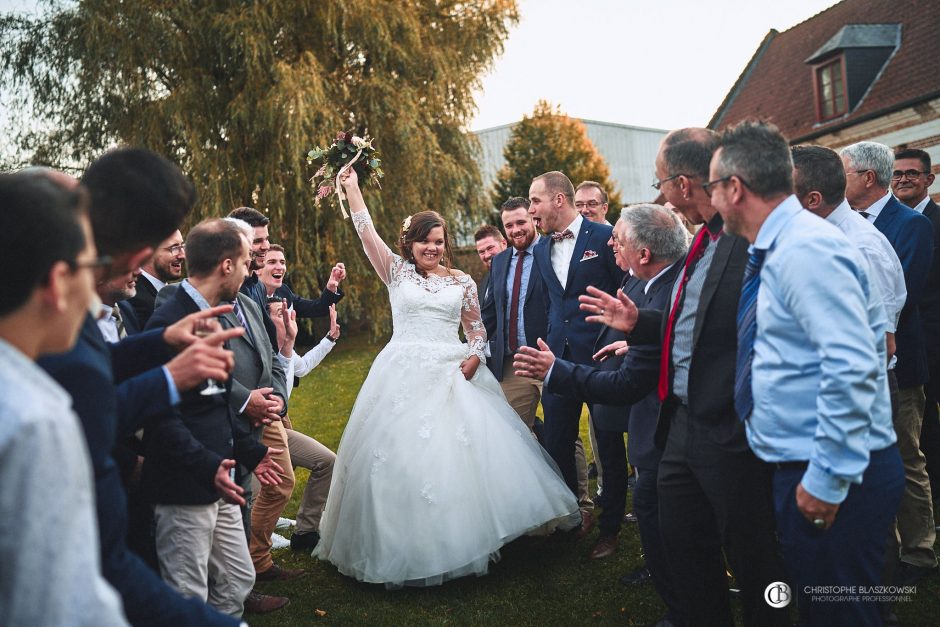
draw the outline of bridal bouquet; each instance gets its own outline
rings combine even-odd
[[[370,181],[381,189],[380,180],[384,175],[381,166],[381,159],[369,136],[359,137],[349,132],[339,132],[331,144],[326,150],[317,146],[308,152],[307,163],[320,165],[318,169],[311,179],[312,185],[317,188],[316,203],[318,207],[321,200],[335,193],[344,218],[349,218],[342,201],[345,199],[340,182],[340,175],[350,167],[354,168],[360,181]]]

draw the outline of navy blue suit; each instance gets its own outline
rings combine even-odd
[[[658,467],[663,452],[654,444],[660,407],[657,388],[661,347],[659,343],[633,344],[617,368],[608,370],[556,360],[547,389],[574,395],[593,403],[592,415],[596,417],[601,403],[610,403],[604,407],[618,406],[628,422],[629,430],[628,446],[630,462],[637,468],[637,480],[634,488],[633,507],[637,518],[645,561],[657,590],[669,610],[667,618],[678,622],[678,606],[659,527],[659,509],[657,487]],[[652,284],[645,294],[642,280],[627,286],[627,294],[639,308],[651,310],[668,310],[673,286],[684,262],[679,260]],[[605,473],[604,497],[609,492],[608,468],[614,468],[614,461],[601,458]],[[600,520],[602,530],[607,509],[615,503],[605,501],[605,508]],[[622,499],[615,504],[620,506],[614,513],[623,516]],[[594,427],[602,425],[599,420]]]
[[[583,364],[591,363],[594,343],[598,330],[596,326],[585,322],[586,314],[580,310],[578,298],[591,285],[612,295],[621,285],[623,273],[616,264],[613,253],[608,245],[612,232],[611,226],[583,220],[576,239],[572,257],[568,265],[566,286],[563,288],[552,267],[551,252],[554,242],[550,237],[543,238],[533,249],[534,263],[533,272],[537,269],[541,274],[547,306],[548,326],[546,341],[556,357]],[[543,434],[545,448],[559,467],[566,482],[573,493],[577,495],[577,476],[575,462],[575,447],[582,405],[581,400],[543,392],[542,403],[545,419]]]
[[[482,304],[481,316],[486,329],[490,350],[490,357],[487,361],[487,365],[497,380],[502,381],[507,348],[509,323],[506,313],[511,295],[506,289],[510,264],[515,249],[510,247],[500,253],[493,258],[490,272],[487,276],[488,293]],[[527,345],[537,349],[537,339],[547,337],[547,315],[542,276],[536,269],[533,260],[523,307],[524,331]]]
[[[111,453],[116,440],[146,425],[146,416],[119,412],[118,398],[115,383],[142,375],[138,380],[140,394],[149,394],[154,410],[169,408],[166,381],[162,370],[152,368],[167,361],[169,355],[160,330],[140,334],[110,345],[105,342],[93,318],[88,315],[74,348],[68,353],[40,358],[39,364],[72,395],[74,408],[82,424],[94,472],[103,575],[121,596],[128,621],[135,625],[237,625],[238,621],[215,611],[201,601],[183,598],[170,588],[136,555],[129,551],[126,544],[127,514],[126,496],[119,471]],[[144,391],[159,389],[163,384],[160,394]]]
[[[121,313],[127,335],[135,335],[141,332],[144,327],[144,323],[141,323],[132,303],[128,300],[116,302]]]
[[[321,317],[329,315],[329,307],[342,299],[344,293],[340,290],[337,294],[324,288],[319,299],[309,299],[301,297],[294,293],[290,286],[283,284],[274,292],[274,296],[287,300],[289,305],[296,311],[297,317],[302,318],[308,318]],[[266,305],[263,309],[267,310]]]
[[[940,399],[940,250],[940,207],[930,199],[922,212],[932,223],[934,230],[934,241],[933,258],[927,284],[920,307],[928,361],[929,380],[925,388],[926,402],[920,440],[920,448],[926,458],[926,464],[933,494],[940,493],[940,412],[938,412],[938,399]]]
[[[896,335],[896,353],[898,361],[895,370],[899,388],[908,388],[922,385],[928,381],[927,355],[923,325],[921,321],[920,306],[930,271],[934,245],[933,226],[928,218],[902,204],[892,195],[873,223],[876,228],[884,234],[895,250],[902,264],[907,292],[907,297],[898,324]]]

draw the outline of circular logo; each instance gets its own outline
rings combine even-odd
[[[786,607],[792,599],[790,586],[784,582],[773,582],[766,587],[764,594],[764,598],[767,604],[774,608],[779,608]]]

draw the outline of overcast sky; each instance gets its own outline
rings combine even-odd
[[[783,31],[836,3],[832,0],[610,0],[519,0],[521,20],[511,31],[502,56],[496,59],[476,98],[478,113],[470,127],[476,130],[513,122],[532,111],[537,100],[543,97],[574,117],[664,129],[706,124],[770,28]],[[35,8],[36,0],[0,0],[0,11]]]
[[[519,0],[521,20],[509,35],[503,55],[495,61],[492,71],[484,78],[483,89],[476,99],[479,111],[470,128],[477,130],[516,121],[533,109],[538,98],[547,99],[573,117],[664,129],[707,124],[767,32],[773,27],[782,32],[837,3],[833,0],[548,0]]]

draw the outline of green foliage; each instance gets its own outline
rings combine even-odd
[[[366,261],[350,222],[343,222],[335,208],[316,208],[306,156],[311,146],[329,144],[339,129],[372,136],[383,154],[383,191],[366,196],[381,234],[392,237],[403,216],[432,206],[456,224],[478,222],[480,179],[473,157],[477,146],[465,129],[474,109],[472,94],[483,72],[501,51],[510,25],[519,18],[515,0],[316,0],[215,0],[211,2],[88,0],[67,3],[45,0],[45,13],[35,18],[7,14],[0,17],[0,88],[14,100],[6,105],[12,122],[6,136],[17,144],[19,161],[56,166],[82,165],[116,144],[144,145],[178,162],[197,185],[200,201],[191,222],[244,205],[256,206],[272,218],[272,239],[286,246],[296,287],[304,294],[325,283],[333,262],[346,261],[352,284],[344,303],[345,315],[369,321],[374,332],[386,325],[388,315],[384,300],[366,296],[382,288]]]
[[[557,170],[566,174],[575,186],[586,179],[598,182],[608,193],[610,207],[618,207],[622,204],[618,193],[610,179],[610,171],[605,161],[589,138],[582,122],[562,114],[559,107],[555,107],[543,100],[539,100],[531,116],[526,116],[515,126],[504,150],[505,163],[498,173],[491,199],[497,211],[504,201],[512,196],[528,197],[528,191],[533,178],[548,171]]]

